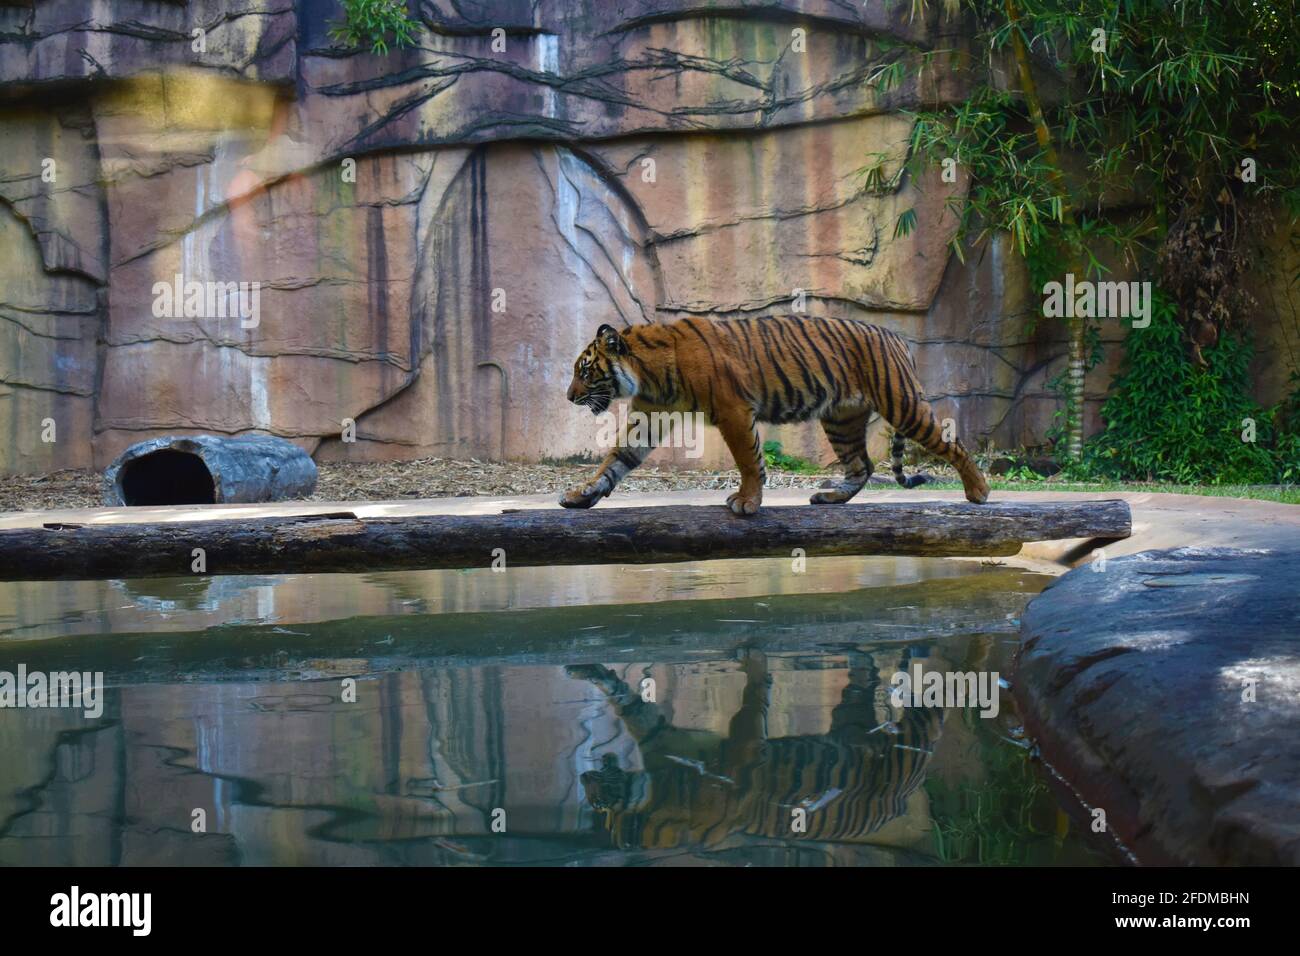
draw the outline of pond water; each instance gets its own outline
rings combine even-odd
[[[147,864],[764,865],[1102,864],[1115,861],[1063,809],[1022,743],[1009,691],[971,706],[891,706],[891,679],[896,672],[1008,674],[1022,608],[1051,578],[1011,567],[957,560],[819,558],[798,574],[789,560],[614,567],[0,584],[0,672],[103,672],[102,714],[74,708],[0,708],[0,864],[115,865]]]

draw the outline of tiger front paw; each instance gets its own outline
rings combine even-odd
[[[591,507],[608,494],[601,482],[595,482],[570,489],[558,500],[561,506],[567,508],[579,508],[583,509]]]
[[[739,492],[734,493],[728,497],[726,504],[733,514],[740,516],[751,516],[757,513],[761,505],[762,496],[761,491],[751,496],[747,496]]]

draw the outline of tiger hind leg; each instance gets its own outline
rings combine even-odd
[[[930,452],[949,462],[959,474],[964,486],[966,498],[973,503],[983,503],[987,501],[990,489],[987,481],[960,441],[956,439],[950,441],[943,439],[943,431],[928,402],[919,399],[906,421],[892,422],[898,431]]]
[[[853,498],[867,483],[873,471],[873,465],[868,456],[866,444],[866,429],[872,410],[868,407],[849,411],[832,412],[820,420],[823,429],[844,470],[844,478],[835,484],[833,488],[818,492],[810,498],[811,504],[844,503]]]

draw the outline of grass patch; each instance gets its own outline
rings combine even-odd
[[[1300,504],[1300,485],[1244,485],[1240,484],[1194,485],[1146,482],[1103,481],[1087,482],[1043,479],[1037,480],[1011,480],[990,478],[990,487],[996,491],[1017,491],[1108,493],[1118,492],[1179,494],[1272,501],[1289,504]],[[941,483],[961,484],[956,479],[936,478]]]
[[[768,469],[799,474],[819,474],[824,470],[815,462],[796,456],[787,455],[783,452],[780,442],[771,440],[764,442],[763,447],[764,460]]]

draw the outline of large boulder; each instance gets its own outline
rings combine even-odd
[[[1087,808],[1103,810],[1107,829],[1143,864],[1300,865],[1300,552],[1185,548],[1141,553],[1070,571],[1030,602],[1022,623],[1023,643],[1014,680],[1015,695],[1044,760],[1067,781]]]

